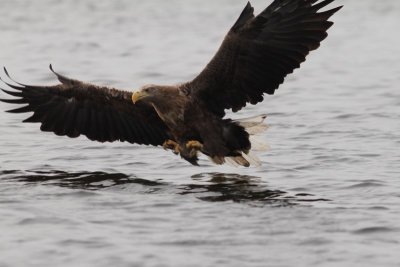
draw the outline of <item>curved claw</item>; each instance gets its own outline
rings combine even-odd
[[[181,149],[178,143],[172,140],[166,140],[163,144],[163,148],[166,150],[173,150],[171,151],[175,154],[179,154],[181,151]]]
[[[203,148],[203,143],[202,145],[199,141],[193,140],[186,142],[186,147],[189,151],[189,154],[191,158],[193,157],[197,157],[198,153],[199,150],[200,152]]]

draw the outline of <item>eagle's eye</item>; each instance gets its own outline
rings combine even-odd
[[[147,93],[151,93],[153,91],[153,87],[145,87],[143,90],[143,92]]]

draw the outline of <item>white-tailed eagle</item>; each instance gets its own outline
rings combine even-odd
[[[147,85],[135,92],[125,91],[91,84],[68,78],[53,71],[61,83],[54,86],[35,86],[22,84],[12,80],[5,69],[7,75],[14,83],[5,83],[14,90],[2,90],[16,99],[1,99],[2,102],[25,105],[8,112],[15,113],[33,112],[33,115],[23,121],[41,123],[41,130],[73,138],[84,135],[91,140],[102,142],[125,141],[131,143],[159,146],[169,149],[191,163],[197,166],[198,152],[205,154],[215,163],[222,164],[228,159],[242,166],[249,166],[251,162],[248,155],[252,145],[249,139],[248,126],[254,126],[258,122],[232,120],[225,117],[225,110],[231,109],[234,113],[245,107],[247,103],[256,104],[263,101],[264,94],[272,95],[288,74],[292,73],[306,58],[310,51],[317,49],[327,36],[327,31],[333,24],[329,19],[342,6],[324,11],[320,10],[335,0],[275,0],[264,10],[255,17],[253,7],[248,3],[235,23],[226,36],[219,50],[201,73],[191,81],[173,86]]]

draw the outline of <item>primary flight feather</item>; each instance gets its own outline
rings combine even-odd
[[[13,90],[1,89],[6,93],[17,98],[0,100],[7,103],[26,105],[9,111],[13,113],[33,112],[33,115],[23,122],[41,122],[41,130],[72,138],[84,135],[91,140],[102,142],[125,141],[132,143],[160,146],[171,150],[192,164],[197,165],[199,152],[205,154],[215,163],[222,164],[228,161],[238,165],[249,166],[257,161],[250,154],[251,144],[249,137],[252,127],[260,126],[266,116],[240,120],[233,120],[224,118],[227,109],[237,112],[249,103],[254,104],[263,101],[264,94],[273,94],[287,75],[291,73],[304,62],[309,52],[318,48],[321,41],[327,37],[327,30],[334,24],[327,20],[342,7],[341,6],[325,11],[319,11],[335,0],[276,0],[256,17],[253,8],[249,2],[226,36],[219,50],[201,73],[192,81],[173,86],[147,85],[136,92],[132,92],[94,85],[71,79],[57,73],[50,67],[61,83],[54,86],[32,86],[13,81],[5,68],[5,73],[13,83],[4,82]]]

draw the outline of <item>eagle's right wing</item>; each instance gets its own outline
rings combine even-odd
[[[33,112],[32,116],[23,121],[41,123],[41,130],[54,133],[61,136],[76,137],[84,135],[91,140],[102,142],[125,141],[132,143],[158,146],[162,145],[164,141],[171,138],[167,127],[159,117],[153,108],[144,104],[133,104],[131,98],[131,92],[93,85],[70,79],[53,71],[50,64],[51,70],[55,73],[61,84],[53,86],[34,86],[26,85],[15,82],[17,85],[5,83],[14,90],[1,89],[6,93],[17,98],[13,99],[0,99],[0,101],[13,104],[25,104],[25,106],[7,111],[13,113]],[[5,68],[6,75],[9,76]]]

